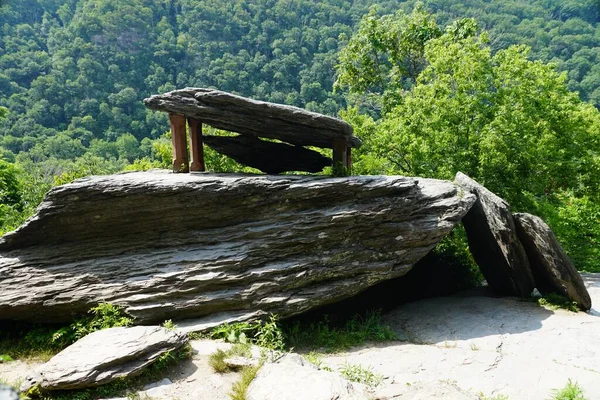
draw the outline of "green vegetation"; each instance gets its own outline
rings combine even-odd
[[[572,382],[570,378],[564,388],[554,390],[552,400],[586,400],[586,399],[582,390],[576,382]]]
[[[232,400],[246,400],[246,392],[248,387],[256,376],[258,371],[262,365],[254,367],[247,367],[243,368],[241,372],[241,376],[240,380],[234,383],[231,391],[229,395]]]
[[[564,309],[573,312],[577,312],[581,311],[576,303],[569,300],[563,296],[553,293],[545,296],[537,299],[539,305],[547,307],[553,310],[560,309]]]
[[[369,368],[365,368],[360,365],[355,364],[351,364],[345,363],[339,370],[343,377],[350,381],[360,383],[372,387],[378,386],[383,380],[383,376],[376,374]]]
[[[231,343],[250,344],[254,344],[262,348],[275,351],[282,351],[284,348],[284,340],[283,333],[278,324],[278,317],[275,315],[270,315],[267,321],[260,320],[253,322],[244,322],[231,324],[227,323],[214,328],[208,336],[212,339],[223,339]]]
[[[249,358],[252,356],[251,349],[249,344],[245,344],[237,343],[232,348],[226,351],[220,350],[220,349],[210,355],[209,360],[209,364],[214,371],[218,373],[230,372],[235,369],[230,366],[223,361],[230,357],[242,357]]]
[[[290,347],[302,350],[316,350],[330,353],[346,349],[363,344],[370,341],[374,342],[391,341],[396,340],[396,335],[390,328],[382,323],[380,312],[371,312],[363,316],[357,315],[346,322],[341,326],[332,326],[325,315],[322,320],[315,322],[303,323],[298,321],[286,324],[283,328],[284,335],[286,339],[286,344]]]
[[[496,50],[492,48],[492,33],[480,30],[476,21],[468,18],[455,21],[442,29],[422,8],[417,7],[410,16],[398,11],[394,16],[380,17],[372,13],[364,17],[358,30],[340,56],[338,86],[347,87],[354,96],[354,105],[342,115],[357,128],[357,134],[364,139],[364,146],[355,153],[354,172],[366,174],[396,174],[452,179],[457,171],[462,171],[505,199],[518,211],[528,211],[541,216],[553,226],[560,241],[580,270],[599,271],[600,267],[596,256],[600,243],[600,220],[596,219],[600,203],[598,192],[600,160],[600,113],[593,105],[581,101],[577,94],[569,91],[566,74],[559,74],[553,65],[531,60],[531,50],[522,44]]]
[[[12,322],[0,331],[0,353],[15,359],[38,359],[47,360],[66,347],[89,333],[103,329],[114,327],[131,325],[132,319],[124,315],[122,308],[108,303],[102,303],[92,308],[87,315],[77,319],[68,326],[59,327],[48,325],[34,325]]]
[[[509,400],[509,397],[504,395],[498,395],[491,397],[486,396],[480,393],[479,396],[479,400]]]

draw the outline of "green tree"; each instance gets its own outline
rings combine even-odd
[[[394,15],[378,16],[374,7],[360,22],[358,30],[339,54],[337,87],[347,87],[352,94],[367,95],[368,100],[381,99],[384,112],[393,104],[398,102],[403,89],[410,89],[416,82],[418,76],[426,65],[425,46],[427,42],[442,35],[442,31],[435,21],[432,15],[425,11],[422,3],[418,3],[409,16],[400,10]]]

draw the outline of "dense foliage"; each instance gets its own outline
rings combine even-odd
[[[418,7],[412,14],[378,17],[371,14],[364,18],[358,30],[342,53],[338,83],[356,94],[368,94],[368,103],[358,98],[361,109],[374,104],[379,106],[381,116],[376,120],[352,108],[344,115],[354,123],[366,143],[355,163],[356,172],[400,174],[452,179],[457,171],[462,171],[505,199],[517,210],[540,214],[552,224],[567,250],[581,269],[599,270],[600,240],[600,193],[600,111],[568,90],[566,74],[558,74],[552,65],[530,60],[530,50],[520,44],[494,52],[490,45],[488,32],[478,33],[477,23],[472,19],[457,20],[442,30]]]
[[[596,0],[435,0],[416,5],[414,0],[362,0],[350,1],[270,0],[219,2],[200,0],[7,0],[0,3],[0,160],[0,233],[14,228],[31,214],[48,188],[84,175],[170,166],[170,147],[166,116],[146,110],[140,100],[152,94],[187,86],[211,86],[260,99],[290,104],[333,115],[341,113],[356,126],[365,143],[356,164],[356,173],[400,173],[449,178],[461,169],[509,200],[519,210],[535,211],[549,221],[581,269],[599,269],[600,219],[598,141],[600,94],[600,3]],[[207,163],[211,170],[242,170],[237,163],[208,150]]]

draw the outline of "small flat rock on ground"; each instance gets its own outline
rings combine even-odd
[[[369,397],[364,387],[358,384],[349,382],[336,373],[320,370],[296,354],[290,354],[273,363],[265,364],[259,371],[247,390],[246,400],[295,400],[299,399],[308,400],[363,400]]]
[[[480,400],[480,396],[465,393],[451,383],[450,382],[420,382],[409,384],[399,384],[387,385],[376,391],[373,397],[376,400],[423,400],[427,399],[460,400]]]
[[[144,368],[153,363],[161,355],[167,351],[173,351],[184,345],[188,341],[187,336],[161,327],[153,326],[111,328],[91,333],[65,349],[30,374],[21,386],[21,391],[27,391],[36,385],[43,391],[71,389],[78,389],[108,383],[117,379],[136,375],[142,372]]]

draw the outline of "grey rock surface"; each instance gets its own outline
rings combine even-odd
[[[502,199],[481,185],[464,174],[460,172],[456,175],[455,182],[465,190],[477,196],[477,201],[463,219],[463,224],[466,231],[470,250],[476,262],[480,268],[490,287],[498,294],[502,295],[528,297],[533,290],[535,285],[526,253],[517,235],[514,221],[508,204]]]
[[[291,106],[254,100],[218,90],[201,88],[186,88],[159,95],[155,95],[143,100],[147,107],[155,110],[184,115],[197,119],[208,125],[221,129],[246,135],[276,139],[289,143],[302,146],[315,146],[325,148],[332,148],[334,138],[346,138],[350,147],[360,147],[361,143],[360,139],[352,135],[353,129],[351,125],[339,119]]]
[[[370,397],[362,385],[352,383],[343,378],[339,374],[318,369],[297,354],[289,354],[274,363],[265,364],[259,371],[247,390],[246,400],[364,400]]]
[[[111,328],[91,333],[65,349],[27,376],[21,387],[21,391],[25,392],[37,385],[41,391],[47,391],[82,388],[99,385],[111,382],[117,379],[136,375],[142,372],[144,368],[156,361],[158,357],[167,351],[173,351],[183,346],[188,341],[187,336],[158,326],[138,326]]]
[[[123,306],[140,323],[197,318],[190,326],[209,326],[224,320],[233,321],[266,312],[289,316],[351,296],[380,281],[404,275],[446,235],[467,212],[475,200],[474,196],[460,191],[454,184],[445,181],[388,176],[334,178],[311,176],[271,176],[224,174],[177,174],[155,171],[86,178],[52,189],[35,216],[19,229],[0,238],[0,319],[16,319],[40,322],[65,322],[103,301]]]
[[[588,310],[592,307],[591,298],[580,275],[560,245],[551,229],[541,218],[525,213],[516,213],[514,217],[519,238],[526,251],[534,278],[536,287],[543,295],[557,293],[577,303],[582,310]]]
[[[273,174],[277,174],[288,171],[320,172],[327,166],[332,166],[332,160],[313,150],[308,149],[301,146],[296,146],[280,143],[264,141],[254,137],[248,136],[227,137],[225,136],[203,136],[204,143],[218,152],[232,158],[238,162],[245,165],[256,168],[266,173]]]
[[[451,383],[447,382],[432,381],[426,382],[419,382],[408,384],[404,383],[400,384],[393,384],[387,385],[376,391],[372,398],[375,400],[449,400],[480,400],[480,397],[461,390]]]

